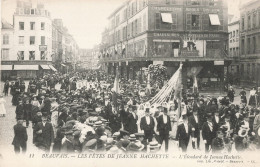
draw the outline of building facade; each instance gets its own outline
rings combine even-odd
[[[239,21],[240,21],[239,17],[233,16],[228,25],[229,39],[229,57],[233,58],[232,59],[232,62],[228,69],[228,74],[229,74],[228,78],[230,83],[233,84],[239,83],[240,79],[240,68],[239,70],[240,62],[240,50],[239,46],[240,40],[240,28],[239,30],[240,25]]]
[[[3,74],[2,77],[4,79],[8,78],[13,79],[17,77],[21,77],[26,79],[44,75],[45,73],[49,73],[57,71],[57,69],[61,72],[65,73],[69,71],[74,70],[79,59],[78,46],[74,38],[69,33],[66,27],[64,27],[61,19],[51,19],[50,12],[44,8],[44,4],[38,3],[34,7],[31,1],[22,1],[18,0],[17,3],[16,10],[13,16],[13,25],[3,22],[1,30],[2,34],[1,61]]]
[[[12,25],[3,20],[2,19],[1,36],[1,61],[8,61],[13,58],[10,57],[13,55],[14,55],[14,50],[13,46],[14,40],[14,30]],[[2,65],[1,68],[1,76],[3,80],[5,80],[9,77],[11,72],[12,72],[12,65]]]
[[[260,1],[256,0],[252,0],[240,6],[240,51],[241,55],[240,68],[241,83],[242,85],[253,86],[260,86],[260,75],[259,77],[260,69]]]
[[[230,62],[228,55],[228,26],[227,3],[223,0],[144,0],[129,0],[123,4],[108,17],[109,21],[108,30],[104,31],[102,39],[101,51],[102,55],[100,60],[104,69],[111,73],[115,73],[116,67],[119,67],[120,74],[127,78],[134,79],[141,75],[144,68],[146,68],[151,64],[162,64],[167,67],[167,72],[170,77],[176,71],[179,66],[180,62],[183,62],[183,80],[189,81],[187,85],[182,85],[186,88],[191,85],[195,76],[198,80],[201,90],[211,89],[222,90],[224,81],[224,71]]]
[[[7,65],[12,66],[11,78],[19,77],[26,78],[32,78],[38,76],[40,76],[46,72],[51,71],[52,65],[52,56],[51,58],[52,50],[52,27],[50,13],[45,9],[43,4],[37,4],[37,7],[33,7],[31,2],[17,1],[16,11],[13,16],[13,53],[9,55],[9,60],[3,60],[1,65]]]

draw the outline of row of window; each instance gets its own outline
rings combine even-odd
[[[39,15],[50,16],[50,12],[46,11],[48,10],[40,9],[27,8],[19,7],[19,5],[16,9],[16,14],[23,15],[31,15],[29,14],[34,15]]]
[[[25,30],[25,23],[23,22],[19,22],[19,30]],[[35,30],[35,22],[30,22],[30,30]],[[41,30],[45,30],[45,23],[43,22],[41,22],[40,27],[41,25]]]
[[[36,40],[35,36],[31,36],[30,35],[29,40],[30,45],[35,45],[35,40]],[[18,40],[19,44],[24,44],[24,36],[19,36],[19,42]],[[41,36],[41,45],[45,45],[45,36]]]
[[[237,47],[233,47],[235,48],[230,48],[229,53],[230,56],[239,56],[239,48]]]
[[[120,30],[118,30],[114,33],[109,36],[109,41],[108,41],[110,44],[126,40],[128,38],[130,38],[137,35],[137,34],[141,33],[147,29],[146,14],[144,14],[144,15],[135,20],[124,27]]]
[[[4,34],[3,37],[3,39],[2,44],[4,45],[8,45],[9,43],[9,36],[8,34]],[[30,35],[29,40],[30,45],[35,45],[35,36],[31,36]],[[24,44],[24,36],[19,36],[18,39],[19,37],[18,43],[20,44]],[[45,36],[41,36],[41,45],[45,45]]]
[[[111,28],[113,28],[123,22],[127,20],[126,19],[134,15],[141,10],[147,5],[147,0],[137,0],[133,1],[133,2],[129,4],[128,8],[124,9],[122,12],[115,16],[115,19],[112,19],[111,22]]]
[[[248,37],[247,39],[243,38],[241,40],[241,53],[242,55],[247,54],[255,54],[257,49],[257,44],[256,37],[254,36],[252,37]],[[258,40],[260,43],[260,36],[258,36]],[[245,48],[246,47],[248,48]]]
[[[10,53],[8,52],[11,50],[7,49],[2,49],[1,59],[4,60],[9,60]],[[17,56],[17,60],[25,60],[24,51],[18,51]],[[45,54],[48,52],[44,51],[40,51],[40,60],[46,60],[47,55]],[[35,51],[29,51],[29,59],[27,60],[35,60]]]
[[[259,12],[256,11],[247,15],[248,16],[242,16],[241,19],[241,29],[242,31],[248,29],[248,30],[257,28],[257,12],[258,14],[258,27],[260,27],[260,10],[257,11]]]
[[[239,37],[239,31],[237,30],[233,30],[235,31],[231,31],[229,34],[229,39],[230,39],[234,38]]]

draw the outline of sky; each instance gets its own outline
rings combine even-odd
[[[101,43],[101,35],[104,30],[108,25],[107,17],[117,8],[123,3],[123,0],[30,0],[35,4],[38,2],[44,2],[46,9],[50,11],[52,19],[58,18],[63,20],[63,25],[67,27],[69,32],[74,38],[78,44],[80,48],[84,48],[89,49],[95,45]],[[1,14],[3,19],[12,24],[13,16],[16,6],[16,0],[2,0]],[[239,0],[228,0],[228,9],[230,14],[238,15],[239,13],[238,4],[239,6]],[[29,0],[22,0],[27,1]]]

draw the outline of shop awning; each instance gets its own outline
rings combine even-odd
[[[173,23],[172,16],[172,14],[170,13],[161,13],[162,21],[166,23]]]
[[[54,71],[58,71],[51,65],[49,65],[50,69]]]
[[[12,70],[12,65],[1,65],[1,70],[3,71],[8,70]]]
[[[14,65],[14,70],[39,70],[39,66],[37,65]]]
[[[48,65],[40,65],[42,69],[47,70],[51,69],[50,68]]]
[[[64,67],[66,67],[66,65],[62,64],[60,64]]]
[[[210,18],[211,25],[220,25],[220,21],[218,15],[216,14],[209,14],[209,18]]]

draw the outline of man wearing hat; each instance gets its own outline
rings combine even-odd
[[[73,139],[73,131],[70,129],[66,131],[65,134],[65,138],[63,138],[61,149],[61,152],[68,153],[72,153],[74,152]]]
[[[209,149],[212,143],[212,141],[215,137],[214,138],[215,133],[213,128],[212,117],[210,114],[207,117],[207,122],[204,123],[202,127],[202,137],[205,144],[205,153],[207,153],[211,150]]]
[[[34,128],[34,132],[36,135],[35,140],[35,144],[38,148],[43,150],[47,152],[49,152],[51,145],[53,145],[54,141],[54,133],[52,125],[50,122],[47,122],[47,117],[48,116],[44,115],[42,117],[42,122],[38,123]]]
[[[159,132],[160,139],[161,145],[164,140],[165,142],[165,150],[167,153],[168,149],[169,135],[170,130],[171,131],[172,131],[171,122],[170,123],[170,118],[167,114],[168,111],[167,108],[164,108],[163,111],[163,115],[159,116],[158,118],[157,129]]]
[[[186,114],[184,115],[182,115],[182,117],[183,123],[181,124],[177,127],[176,140],[178,140],[179,144],[179,146],[182,150],[182,152],[186,152],[189,141],[189,140],[191,133],[192,127],[195,132],[195,128],[190,126],[192,125],[190,124],[188,124],[188,118]]]
[[[191,134],[192,140],[192,146],[194,150],[195,148],[195,140],[198,140],[196,141],[197,145],[197,149],[201,148],[200,147],[200,121],[201,121],[198,116],[198,110],[196,109],[193,110],[193,115],[189,117],[188,121],[190,125],[192,128]]]
[[[146,108],[145,112],[145,116],[141,118],[140,127],[142,131],[143,129],[144,133],[144,140],[147,141],[148,139],[148,142],[151,142],[153,137],[155,124],[153,117],[150,116],[150,109],[148,108]]]
[[[25,153],[27,148],[27,142],[28,138],[26,129],[23,125],[23,119],[19,119],[21,118],[17,119],[17,124],[13,126],[15,136],[14,137],[12,143],[13,146],[14,144],[14,150],[16,154],[20,153],[20,149],[22,149],[22,152]]]

